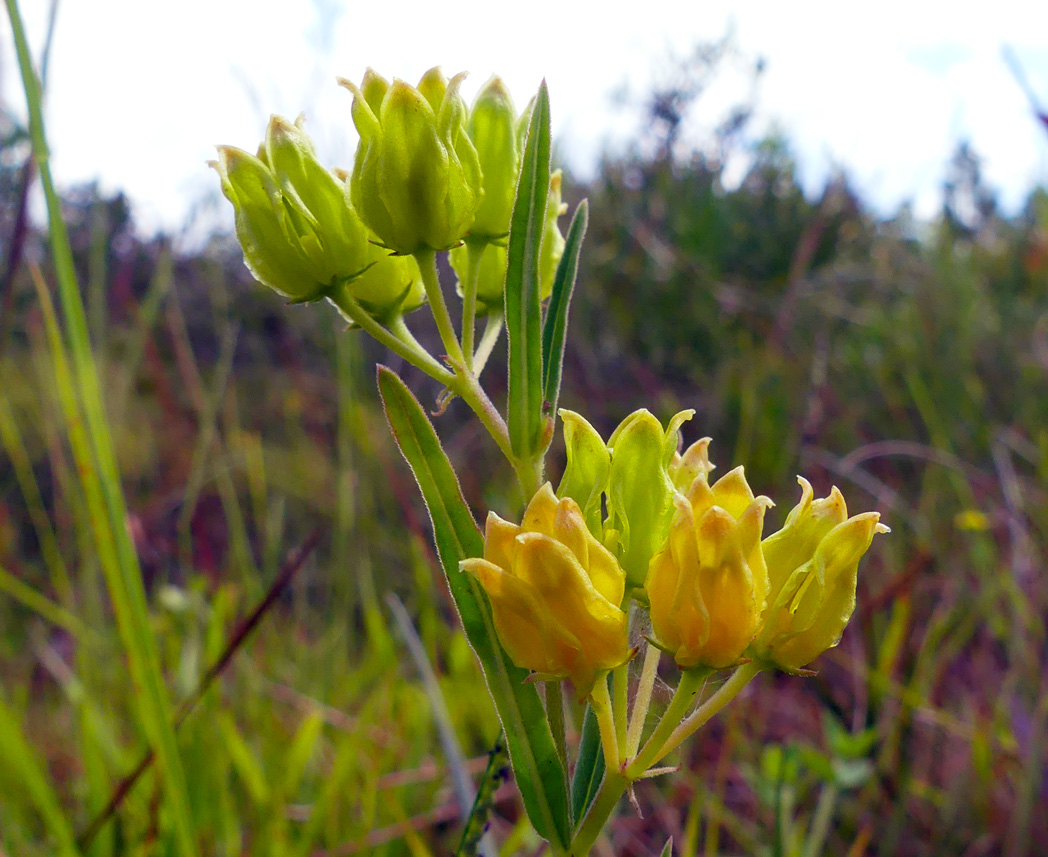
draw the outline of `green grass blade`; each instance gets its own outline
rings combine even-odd
[[[88,334],[86,318],[60,202],[52,180],[41,105],[41,96],[16,0],[5,0],[12,28],[29,114],[32,145],[46,202],[52,253],[66,325],[68,340],[89,448],[82,449],[78,464],[89,501],[96,542],[136,691],[136,702],[143,727],[156,751],[165,787],[166,807],[181,855],[196,855],[187,789],[172,725],[170,705],[162,676],[156,642],[152,634],[138,559],[126,525],[127,512],[108,430],[98,376]],[[71,426],[81,419],[75,404],[67,399],[66,416]],[[62,343],[52,336],[53,350],[62,351]]]
[[[13,574],[0,566],[0,592],[23,604],[48,622],[63,628],[76,637],[81,638],[87,636],[87,630],[77,617],[21,580]]]
[[[61,601],[68,605],[72,602],[72,587],[67,569],[38,484],[33,471],[31,461],[12,409],[6,397],[0,393],[0,440],[13,469],[40,545],[40,550],[51,576],[51,582]]]
[[[563,254],[558,264],[542,333],[542,374],[543,396],[550,414],[556,414],[560,388],[569,309],[577,275],[580,253],[588,222],[588,203],[584,199],[577,207],[570,225]]]
[[[596,795],[598,791],[605,772],[605,763],[597,720],[591,708],[587,704],[582,727],[579,751],[571,786],[572,814],[574,819],[581,821]]]
[[[6,768],[12,771],[23,787],[25,797],[35,806],[56,846],[56,854],[73,857],[78,854],[73,835],[59,801],[45,775],[43,767],[36,758],[24,736],[14,715],[0,699],[0,755]]]
[[[455,473],[425,412],[400,378],[388,368],[379,367],[378,382],[390,427],[416,478],[430,514],[438,551],[466,634],[479,659],[505,732],[516,779],[528,815],[539,834],[563,848],[570,838],[567,781],[535,684],[527,683],[528,671],[513,665],[497,641],[490,606],[478,582],[458,569],[460,560],[483,554],[483,539],[465,501]]]
[[[505,315],[509,348],[508,371],[508,427],[512,451],[517,456],[528,460],[539,448],[542,418],[542,344],[539,269],[539,253],[545,225],[545,213],[550,181],[551,146],[548,92],[544,81],[539,90],[530,119],[508,239],[508,262],[505,295]]]

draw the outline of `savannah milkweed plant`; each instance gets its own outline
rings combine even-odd
[[[639,779],[671,771],[659,763],[733,699],[762,669],[807,674],[806,666],[838,641],[854,609],[858,563],[877,533],[888,532],[875,511],[851,516],[838,489],[818,501],[803,477],[801,498],[779,532],[764,537],[764,516],[773,501],[753,494],[740,465],[713,482],[708,437],[682,451],[680,430],[695,411],[676,413],[665,426],[644,408],[628,416],[606,440],[578,412],[557,409],[569,310],[587,218],[587,202],[579,203],[564,237],[559,172],[551,172],[549,99],[545,83],[521,116],[502,82],[493,76],[468,109],[459,92],[463,73],[449,80],[435,67],[414,86],[367,71],[360,84],[340,81],[352,94],[352,118],[360,137],[351,174],[322,167],[301,122],[273,117],[257,155],[223,145],[214,164],[231,204],[246,264],[257,279],[293,302],[329,301],[350,322],[444,385],[438,406],[458,396],[474,411],[515,472],[526,506],[519,524],[489,512],[483,536],[427,414],[398,374],[379,366],[378,383],[390,428],[417,480],[431,517],[438,552],[467,637],[480,661],[501,725],[527,816],[555,855],[587,856],[624,793]],[[504,328],[508,339],[508,401],[503,415],[478,379]],[[657,723],[649,724],[652,694],[663,653],[671,657],[681,673],[673,698]],[[587,706],[578,753],[570,761],[564,736],[564,685]],[[405,317],[426,304],[435,319],[445,353],[433,355],[413,337]],[[436,253],[448,253],[462,301],[458,331],[440,287]],[[555,491],[545,474],[544,459],[560,416],[568,463]],[[732,670],[716,691],[696,704],[708,676]],[[628,667],[642,647],[642,667],[631,698]]]

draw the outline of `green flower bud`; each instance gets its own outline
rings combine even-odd
[[[669,470],[677,450],[680,426],[694,415],[694,410],[683,411],[674,416],[666,430],[648,410],[641,409],[628,416],[613,433],[607,444],[612,456],[608,489],[608,526],[618,533],[618,556],[631,586],[643,587],[651,558],[665,541],[673,513],[673,497],[676,489]]]
[[[464,73],[448,82],[436,67],[425,74],[416,88],[398,79],[389,84],[369,69],[360,87],[340,78],[340,82],[354,93],[352,116],[360,137],[350,184],[351,203],[368,226],[386,247],[401,255],[427,250],[447,250],[462,240],[472,223],[481,199],[481,170],[476,151],[465,130],[466,107],[458,91]]]
[[[601,507],[601,495],[607,488],[611,465],[611,455],[602,438],[589,422],[578,413],[562,408],[559,412],[563,423],[563,430],[567,461],[564,473],[557,491],[558,497],[574,499],[579,506],[591,532],[598,537],[602,536]]]
[[[369,266],[361,275],[342,286],[352,298],[358,301],[371,316],[383,323],[398,315],[406,314],[416,309],[426,301],[426,295],[420,271],[414,258],[410,256],[397,256],[372,243],[369,247]]]
[[[539,260],[540,300],[547,300],[551,295],[557,266],[563,254],[565,242],[558,226],[558,219],[568,208],[561,200],[561,170],[552,173]],[[507,265],[507,249],[502,243],[497,241],[480,245],[482,254],[478,276],[477,300],[482,314],[503,307]],[[458,291],[461,296],[464,292],[464,286],[468,273],[468,250],[465,245],[450,250],[449,261],[458,278]]]
[[[237,237],[241,245],[247,267],[258,280],[294,302],[315,301],[338,282],[358,276],[370,263],[367,231],[346,200],[345,184],[319,163],[312,142],[302,129],[302,117],[294,124],[278,116],[271,117],[265,140],[256,157],[234,147],[220,146],[218,160],[209,163],[220,175],[223,193],[234,206]]]
[[[469,137],[476,149],[482,173],[483,196],[470,232],[473,238],[481,239],[502,238],[507,235],[514,202],[522,149],[518,141],[517,118],[511,96],[500,78],[493,75],[478,93],[470,110],[467,126]]]
[[[477,299],[479,314],[485,314],[493,310],[501,311],[504,304],[504,293],[507,270],[507,248],[502,244],[488,243],[481,245],[474,245],[474,252],[482,253],[478,275]],[[469,248],[464,244],[450,250],[448,260],[458,279],[457,289],[460,296],[464,293],[464,286],[468,273],[468,264]]]

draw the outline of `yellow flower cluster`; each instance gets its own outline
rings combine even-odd
[[[626,613],[630,596],[647,605],[656,644],[672,654],[681,669],[722,669],[750,659],[791,672],[801,669],[825,650],[836,645],[854,609],[858,563],[877,533],[888,532],[875,511],[849,517],[843,497],[835,487],[825,499],[815,500],[811,485],[801,477],[802,496],[780,531],[762,540],[765,511],[774,504],[768,497],[754,495],[740,466],[710,484],[709,438],[696,442],[682,454],[677,451],[678,428],[692,413],[678,414],[666,430],[646,411],[631,415],[606,444],[580,415],[564,411],[569,464],[557,498],[548,483],[532,500],[519,527],[492,514],[488,517],[484,558],[464,561],[463,568],[476,576],[490,598],[498,637],[514,662],[547,678],[570,678],[581,696],[588,694],[600,674],[624,662],[629,652]],[[626,568],[647,568],[642,584]],[[602,519],[600,497],[604,495],[610,513]]]

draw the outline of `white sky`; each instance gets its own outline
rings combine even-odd
[[[495,70],[507,81],[521,108],[544,75],[550,84],[554,129],[561,151],[577,171],[586,176],[604,146],[620,146],[637,128],[637,112],[613,103],[611,92],[626,87],[638,98],[669,56],[723,35],[730,25],[741,56],[766,59],[752,133],[779,128],[793,145],[808,189],[817,190],[830,170],[842,168],[879,211],[888,214],[911,199],[919,216],[932,216],[938,208],[945,165],[960,138],[970,139],[1006,209],[1015,210],[1033,185],[1048,183],[1048,133],[1033,120],[1026,98],[1001,58],[1002,44],[1013,46],[1048,110],[1048,2],[1002,0],[989,4],[884,0],[878,4],[835,2],[689,2],[662,0],[591,2],[527,0],[522,19],[513,20],[510,3],[329,0],[61,0],[49,75],[47,114],[53,168],[60,184],[100,178],[105,188],[126,190],[144,227],[179,229],[194,204],[217,193],[217,179],[205,165],[217,142],[255,149],[270,113],[307,114],[307,127],[330,163],[347,166],[356,139],[348,113],[352,97],[333,82],[337,74],[359,80],[368,64],[384,75],[414,80],[438,62],[448,75],[468,69],[467,99]],[[23,111],[7,16],[0,17],[0,93],[8,105]],[[699,125],[714,125],[745,86],[729,72],[698,110]],[[21,0],[33,50],[41,49],[49,0]]]

